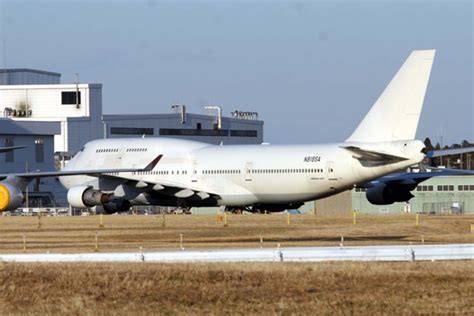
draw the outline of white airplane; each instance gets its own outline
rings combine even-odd
[[[103,204],[106,210],[117,211],[128,209],[132,205],[153,205],[197,207],[202,206],[225,206],[230,209],[252,207],[256,210],[278,210],[297,207],[304,202],[329,196],[421,162],[425,156],[423,142],[414,139],[434,57],[435,50],[413,51],[352,135],[343,143],[319,145],[240,145],[218,146],[186,140],[160,138],[116,139],[96,140],[88,143],[63,169],[68,171],[93,169],[124,168],[143,165],[158,157],[159,161],[153,169],[145,172],[117,173],[95,176],[70,176],[60,177],[61,182],[68,190],[68,202],[75,207],[89,207]],[[367,196],[371,202],[379,202],[403,200],[410,192],[403,190],[387,197],[387,188],[377,187]]]
[[[303,203],[336,194],[358,185],[367,188],[367,199],[374,204],[389,204],[399,201],[407,201],[413,196],[410,192],[420,182],[432,177],[437,173],[392,174],[421,162],[426,156],[424,143],[414,139],[435,54],[435,50],[421,50],[412,52],[359,125],[349,138],[340,143],[317,145],[234,145],[218,146],[200,142],[167,138],[136,138],[95,140],[86,144],[62,171],[11,175],[0,183],[0,211],[18,207],[20,197],[18,187],[33,177],[58,176],[61,182],[68,190],[68,201],[73,207],[84,208],[102,205],[107,213],[127,210],[131,205],[153,205],[191,207],[214,206],[225,206],[227,210],[279,211],[290,208],[297,208]]]

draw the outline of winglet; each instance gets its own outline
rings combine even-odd
[[[163,155],[159,155],[144,168],[143,167],[142,171],[148,172],[154,169],[154,168],[160,160],[161,159]]]

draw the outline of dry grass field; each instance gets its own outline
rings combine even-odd
[[[22,264],[0,263],[0,315],[17,314],[127,315],[164,314],[344,314],[474,314],[474,263],[470,261],[447,262],[403,262],[398,263],[364,262],[300,263],[151,264],[147,263],[125,264]],[[474,216],[419,216],[419,225],[415,227],[415,215],[401,215],[379,216],[359,215],[354,226],[352,216],[325,217],[310,215],[292,215],[288,226],[286,215],[229,215],[227,228],[214,216],[192,215],[167,215],[164,222],[162,216],[104,216],[104,228],[99,228],[99,216],[81,217],[42,217],[40,228],[36,217],[0,217],[0,253],[23,252],[23,235],[26,239],[26,252],[94,252],[94,240],[97,231],[100,251],[136,251],[141,247],[147,251],[179,248],[179,236],[183,233],[184,247],[188,249],[239,247],[259,247],[262,235],[263,247],[290,246],[308,246],[339,245],[341,235],[345,237],[345,245],[368,245],[421,243],[422,235],[425,243],[474,243],[474,234],[470,231]]]
[[[286,215],[227,215],[228,224],[225,228],[222,221],[217,221],[215,215],[166,215],[164,223],[161,215],[148,216],[140,215],[104,216],[104,228],[99,228],[99,216],[73,217],[41,217],[41,228],[37,217],[0,217],[0,253],[17,253],[23,251],[23,237],[25,237],[27,253],[37,252],[64,253],[94,251],[96,232],[98,237],[99,251],[138,251],[141,246],[144,251],[179,249],[180,234],[183,235],[185,249],[206,249],[233,247],[260,247],[260,235],[263,239],[263,247],[276,247],[278,243],[282,246],[309,246],[338,245],[343,235],[346,245],[414,244],[421,243],[422,237],[425,243],[474,243],[474,234],[470,230],[474,220],[474,216],[419,216],[419,227],[415,227],[415,214],[403,214],[401,215],[358,215],[356,225],[354,225],[352,216],[324,217],[312,215],[292,215],[288,226]]]
[[[6,264],[0,265],[0,315],[14,314],[115,315],[185,314],[213,315],[228,314],[270,314],[287,315],[294,314],[317,315],[428,314],[474,314],[474,263],[457,261],[450,262],[364,263],[349,262],[302,264],[277,263],[183,264]]]

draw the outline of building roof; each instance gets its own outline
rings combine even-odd
[[[132,120],[157,119],[176,118],[180,118],[180,113],[152,113],[148,114],[103,114],[103,120],[107,121],[122,120]],[[236,118],[232,117],[222,116],[222,121],[231,121],[235,123],[242,123],[259,125],[263,125],[263,120],[249,120]],[[206,120],[215,120],[217,116],[213,115],[209,115],[192,113],[187,112],[186,115],[189,118],[194,118]]]
[[[102,83],[81,83],[77,84],[73,83],[68,84],[31,84],[27,85],[23,84],[5,85],[0,85],[0,90],[20,90],[29,89],[27,90],[40,89],[50,90],[57,89],[74,89],[78,86],[80,89],[87,88],[102,88]]]
[[[41,121],[18,121],[6,118],[0,118],[0,135],[59,135],[61,130],[60,124],[59,122]]]
[[[49,75],[54,76],[61,77],[61,74],[59,73],[41,70],[26,68],[11,68],[9,69],[0,69],[0,73],[9,73],[24,72],[40,74]]]

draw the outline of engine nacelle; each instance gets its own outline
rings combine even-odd
[[[104,210],[106,214],[113,214],[119,212],[124,212],[129,210],[131,206],[131,204],[128,200],[122,199],[113,199],[113,200],[103,205]]]
[[[0,213],[6,211],[11,211],[16,209],[22,205],[24,198],[22,191],[18,188],[11,184],[3,182],[4,183],[0,183]]]
[[[380,184],[373,187],[367,189],[366,194],[367,200],[371,203],[377,205],[384,205],[391,204],[395,202],[406,202],[410,200],[414,195],[410,191],[414,189],[417,186],[392,185]]]
[[[82,208],[86,208],[108,203],[111,200],[112,194],[108,194],[94,189],[92,187],[83,185],[84,186],[77,186],[73,187],[68,191],[67,196],[68,203],[73,207]]]

